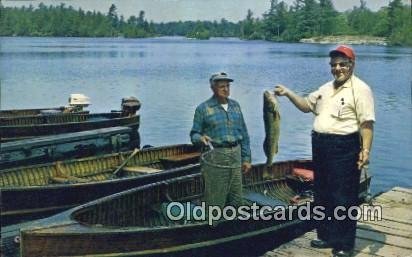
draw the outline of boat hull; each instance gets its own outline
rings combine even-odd
[[[134,115],[123,118],[121,112],[111,112],[113,113],[91,114],[81,114],[71,113],[55,115],[34,116],[10,118],[0,118],[0,128],[1,142],[5,142],[10,141],[41,136],[75,132],[119,126],[126,126],[131,128],[134,132],[132,135],[132,142],[136,147],[140,147],[140,140],[138,132],[140,121],[140,115]]]
[[[19,140],[3,143],[0,150],[0,169],[5,169],[18,166],[27,165],[32,165],[38,163],[44,163],[74,158],[78,158],[130,150],[133,146],[130,141],[132,132],[132,129],[128,127],[113,127],[108,128],[61,134],[29,139]]]
[[[24,232],[21,234],[22,244],[22,256],[30,256],[34,257],[47,256],[79,256],[88,255],[97,257],[120,256],[157,256],[162,255],[169,256],[175,254],[180,257],[185,253],[189,256],[198,256],[203,254],[208,257],[213,251],[222,253],[228,251],[233,255],[235,255],[237,248],[246,241],[255,242],[259,238],[262,240],[272,238],[272,246],[281,240],[276,240],[281,236],[284,238],[296,234],[297,230],[307,231],[311,226],[295,218],[294,220],[283,221],[274,219],[267,221],[260,220],[236,221],[229,221],[221,223],[213,227],[206,224],[200,226],[176,228],[177,229],[159,229],[150,232],[144,231],[136,231],[130,232],[118,231],[108,234],[98,232],[94,233],[74,234],[62,236],[56,235],[43,240],[41,236],[33,238]],[[57,250],[49,249],[45,250],[45,245],[59,246]],[[64,243],[70,240],[70,244]]]
[[[92,200],[128,189],[162,180],[199,172],[198,166],[194,165],[187,169],[172,169],[178,167],[198,163],[198,150],[192,145],[173,145],[169,146],[143,149],[128,163],[132,165],[140,165],[160,168],[159,172],[144,174],[137,174],[124,171],[118,177],[112,176],[113,171],[123,162],[124,156],[128,156],[131,152],[112,154],[96,157],[90,157],[81,159],[65,161],[61,163],[64,169],[72,175],[82,178],[89,177],[92,181],[80,183],[65,183],[61,184],[51,183],[52,177],[57,173],[55,164],[44,164],[8,169],[0,171],[0,179],[2,203],[1,210],[2,225],[14,224],[18,222],[44,217]],[[167,161],[170,156],[183,156],[187,154],[195,154],[190,158],[171,163]]]
[[[22,256],[77,256],[90,254],[94,256],[118,255],[143,256],[161,253],[179,253],[183,251],[189,251],[264,234],[297,223],[295,218],[289,222],[275,219],[264,220],[260,219],[236,220],[227,221],[222,219],[213,223],[213,227],[206,222],[200,222],[172,221],[167,220],[163,203],[173,201],[193,201],[201,198],[203,191],[203,180],[201,174],[194,174],[133,189],[95,201],[61,215],[60,221],[52,221],[40,230],[23,230],[21,234],[22,244]],[[296,163],[279,163],[280,169],[274,168],[276,175],[273,179],[276,190],[281,194],[284,201],[274,201],[283,205],[296,193],[291,188],[287,187],[286,180],[280,180]],[[256,186],[256,182],[263,172],[263,165],[254,168],[252,173],[244,177],[245,184],[244,189],[248,190],[250,184]],[[50,245],[60,245],[63,247],[49,248]],[[71,246],[62,246],[66,242],[70,242]]]

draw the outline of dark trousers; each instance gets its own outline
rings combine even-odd
[[[360,172],[357,167],[358,156],[360,149],[359,134],[342,135],[324,134],[312,132],[312,150],[314,166],[315,205],[324,206],[326,219],[318,222],[317,227],[318,238],[328,242],[336,249],[345,250],[349,250],[354,247],[356,232],[356,220],[351,220],[348,218],[341,220],[334,219],[334,209],[338,206],[342,206],[347,209],[352,206],[358,204],[358,198],[360,178]],[[340,211],[339,214],[345,214],[347,216],[347,212]],[[353,211],[352,215],[357,215]],[[331,217],[330,221],[327,217]]]

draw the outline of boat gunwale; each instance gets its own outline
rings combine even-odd
[[[49,140],[53,140],[57,137],[59,137],[59,143],[72,143],[74,138],[76,141],[89,140],[96,138],[108,138],[120,134],[125,134],[129,135],[133,132],[131,128],[125,125],[121,126],[109,127],[83,131],[64,133],[69,135],[65,137],[62,137],[63,134],[55,134],[47,135],[39,137],[33,137],[26,139],[26,143],[30,145],[32,144],[36,145],[30,148],[49,146],[50,145]],[[23,140],[19,140],[15,141],[1,142],[2,146],[0,150],[0,153],[7,151],[17,151],[23,148],[19,145]],[[99,136],[94,137],[95,133]]]
[[[90,156],[82,158],[77,159],[73,159],[62,161],[61,164],[72,163],[82,161],[87,161],[91,160],[102,159],[123,154],[130,154],[134,151],[132,150],[127,150],[129,151],[125,151],[114,153],[109,153],[97,156]],[[176,148],[183,147],[196,147],[192,144],[173,144],[175,145],[159,146],[141,149],[140,150],[139,152],[145,152],[155,150],[160,150]],[[1,170],[0,169],[0,174],[6,172],[10,172],[23,169],[33,168],[37,168],[46,166],[50,166],[55,163],[53,161],[52,163],[32,164],[34,165],[22,166]]]
[[[62,112],[63,113],[54,113],[53,115],[65,114],[63,112],[64,111],[69,107],[67,106],[60,106],[58,107],[54,106],[56,107],[44,108],[35,108],[15,109],[10,109],[0,110],[0,118],[8,118],[27,117],[31,117],[41,115],[49,115],[47,114],[42,114],[39,112],[43,111],[54,110],[58,111],[62,111]],[[72,112],[70,113],[77,114],[90,114],[90,110],[81,110],[83,111],[78,111]],[[38,113],[36,114],[31,114],[27,115],[23,113],[29,112]],[[6,115],[4,116],[1,115]]]
[[[173,253],[195,249],[203,247],[209,247],[229,242],[236,240],[240,240],[258,235],[272,232],[276,230],[283,229],[291,226],[298,225],[303,223],[304,221],[297,219],[286,222],[277,224],[273,226],[267,227],[261,229],[226,237],[211,240],[171,247],[158,249],[153,249],[137,251],[119,252],[95,254],[72,255],[69,257],[123,257],[142,256],[158,254]]]
[[[107,119],[88,121],[90,120],[71,122],[67,122],[45,123],[32,124],[22,125],[0,125],[0,130],[4,128],[5,129],[10,129],[19,128],[24,129],[30,127],[39,127],[43,126],[46,127],[62,125],[66,125],[87,124],[92,124],[101,123],[109,121],[125,121],[130,120],[134,122],[129,124],[130,125],[139,125],[140,122],[139,117],[140,119],[140,114],[138,113],[131,116],[126,116],[122,117],[122,116],[111,118],[113,117],[107,117]],[[103,117],[112,115],[114,113],[102,113],[84,114],[68,113],[67,116],[71,115],[72,116],[77,116],[86,115],[92,118],[97,117]],[[22,118],[27,118],[38,117],[40,116],[25,116]],[[19,119],[19,117],[15,117],[17,118],[11,118],[14,119]],[[66,114],[62,114],[61,116],[65,115]],[[0,117],[0,119],[5,119],[3,118]]]

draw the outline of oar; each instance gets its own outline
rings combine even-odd
[[[117,177],[120,170],[139,152],[139,149],[135,148],[131,155],[125,160],[121,163],[121,165],[117,167],[117,169],[113,172],[112,176],[116,176]]]
[[[211,142],[209,141],[207,141],[207,144],[210,149],[210,150],[214,150],[214,148]]]

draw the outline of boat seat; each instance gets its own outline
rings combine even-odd
[[[286,175],[285,178],[291,181],[293,181],[303,183],[308,183],[308,181],[305,181],[299,177],[292,175]]]
[[[169,156],[161,158],[160,159],[160,160],[165,167],[166,169],[187,164],[193,163],[198,161],[200,156],[200,152],[195,152],[191,153],[183,154],[179,155]]]
[[[182,215],[182,218],[178,220],[174,220],[174,221],[169,218],[167,214],[167,207],[170,202],[164,202],[162,203],[158,203],[151,206],[151,209],[155,212],[163,217],[163,219],[169,223],[186,224],[191,221],[187,221],[189,220],[193,220],[193,216],[192,216],[194,208],[198,205],[192,202],[189,202],[189,214],[187,211],[187,202],[180,202],[184,207],[183,212],[183,216],[181,212],[182,211],[179,207],[175,206],[171,207],[170,212],[174,217],[179,217],[179,215]]]
[[[291,175],[294,176],[300,180],[304,182],[313,182],[314,178],[314,171],[310,169],[300,168],[295,167],[295,168],[292,169]]]
[[[200,153],[198,152],[195,152],[191,153],[183,154],[181,155],[169,156],[161,158],[163,160],[169,161],[172,162],[179,162],[189,160],[196,159],[200,157]]]
[[[278,206],[284,206],[287,204],[286,203],[278,199],[267,196],[262,193],[260,193],[249,191],[244,191],[243,196],[243,198],[251,202],[255,202],[257,205],[262,206],[269,206],[273,207]]]
[[[161,169],[151,168],[152,167],[138,166],[127,166],[123,167],[123,170],[127,172],[134,173],[150,174],[155,173],[162,171]]]

